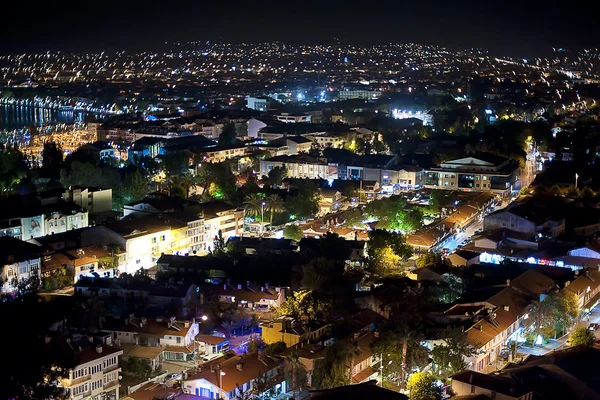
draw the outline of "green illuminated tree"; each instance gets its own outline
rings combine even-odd
[[[424,372],[418,372],[411,375],[407,383],[407,388],[410,393],[409,398],[411,400],[438,400],[442,399],[443,391],[441,387],[435,384],[435,379],[431,374]]]
[[[289,239],[291,239],[297,242],[299,242],[304,236],[302,229],[297,226],[298,225],[292,224],[290,225],[286,225],[284,228],[283,232],[284,238]]]
[[[595,337],[594,333],[587,328],[579,326],[573,329],[570,336],[571,342],[571,346],[576,346],[581,345],[592,346],[595,341]]]
[[[252,217],[257,218],[261,215],[263,208],[263,204],[265,201],[263,197],[259,194],[251,194],[247,196],[244,200],[244,209],[246,214]]]

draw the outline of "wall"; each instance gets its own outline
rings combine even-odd
[[[40,258],[34,258],[34,259],[16,263],[4,265],[0,275],[4,283],[0,288],[1,293],[9,293],[17,289],[10,284],[14,277],[19,280],[27,278],[34,275],[40,276]]]
[[[490,230],[504,228],[520,232],[534,234],[536,233],[536,225],[532,222],[508,212],[501,212],[488,215],[484,219],[484,230]]]

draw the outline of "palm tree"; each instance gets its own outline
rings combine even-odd
[[[253,217],[257,217],[261,214],[262,210],[263,198],[259,194],[250,194],[245,198],[244,203],[244,209],[245,213]]]
[[[267,197],[265,201],[265,205],[266,209],[270,212],[270,226],[272,230],[273,214],[275,213],[285,212],[285,206],[283,200],[276,194],[272,194]]]

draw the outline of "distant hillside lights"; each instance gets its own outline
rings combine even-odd
[[[426,112],[418,111],[405,110],[393,109],[392,114],[393,118],[398,119],[403,119],[414,118],[423,121],[423,125],[427,126],[432,124],[433,120],[432,115]]]

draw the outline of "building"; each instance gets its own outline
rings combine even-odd
[[[219,163],[229,159],[242,157],[248,154],[249,150],[248,147],[243,144],[237,144],[239,145],[224,146],[208,147],[195,152],[202,157],[202,162]]]
[[[534,400],[538,399],[557,400],[568,399],[579,400],[600,398],[600,391],[594,374],[589,372],[589,365],[593,365],[600,361],[600,349],[584,346],[577,346],[570,348],[554,351],[546,355],[538,356],[531,355],[519,363],[511,363],[501,370],[493,374],[484,374],[471,371],[464,371],[452,376],[452,391],[458,396],[464,396],[481,394],[491,399],[514,400]]]
[[[518,164],[504,157],[499,156],[487,153],[478,153],[467,157],[448,161],[441,163],[439,167],[431,168],[425,172],[424,183],[427,187],[449,189],[471,190],[478,191],[490,191],[500,195],[504,195],[511,192],[517,180]]]
[[[336,388],[325,390],[310,390],[310,398],[318,400],[335,400],[339,399],[352,400],[375,399],[380,400],[408,400],[408,396],[398,392],[380,387],[377,380],[372,380],[359,384],[336,387]]]
[[[345,135],[324,133],[326,134],[314,135],[310,135],[309,138],[313,143],[321,149],[332,148],[343,148],[345,140]]]
[[[74,188],[69,188],[63,193],[62,198],[66,201],[72,202],[84,209],[88,211],[89,214],[112,211],[112,189],[88,188],[82,188],[76,187]]]
[[[528,234],[532,236],[554,239],[565,232],[565,219],[561,214],[558,203],[556,206],[550,204],[552,200],[544,201],[531,200],[514,205],[490,214],[484,218],[484,230],[492,230],[505,228],[510,230]]]
[[[248,308],[255,312],[267,312],[274,308],[278,308],[285,302],[286,288],[280,287],[271,287],[267,284],[264,286],[258,286],[254,285],[250,282],[246,282],[246,285],[239,284],[235,286],[226,283],[212,287],[210,291],[212,295],[216,296],[219,302],[227,304],[235,304],[240,308]]]
[[[114,343],[121,344],[129,344],[148,347],[162,347],[162,359],[169,361],[186,361],[191,359],[197,349],[195,344],[194,339],[199,332],[199,326],[197,321],[177,321],[175,317],[169,318],[137,318],[132,315],[122,320],[110,317],[106,317],[102,320],[100,328],[102,331],[111,333]]]
[[[107,142],[99,141],[94,142],[86,144],[78,148],[76,152],[81,152],[87,154],[97,162],[101,162],[99,161],[110,163],[115,159],[115,149]]]
[[[393,109],[392,114],[393,118],[398,119],[417,119],[422,121],[424,126],[431,125],[433,124],[433,115],[428,112],[418,111],[413,112],[412,110],[405,110]]]
[[[204,236],[203,251],[208,251],[214,247],[214,241],[220,233],[225,240],[234,236],[239,236],[243,233],[244,225],[244,211],[233,206],[223,201],[218,200],[214,200],[200,204],[204,221]]]
[[[381,90],[352,90],[347,88],[344,90],[339,91],[338,97],[340,100],[359,99],[370,100],[379,98],[381,95]]]
[[[268,109],[268,100],[267,98],[255,97],[248,96],[246,99],[247,103],[247,108],[258,111],[262,112],[266,112]]]
[[[119,400],[119,381],[121,370],[118,363],[124,351],[119,348],[112,346],[109,338],[105,343],[96,342],[94,338],[85,336],[77,340],[76,335],[71,338],[58,338],[53,341],[50,337],[45,338],[48,351],[60,352],[61,359],[68,359],[69,365],[62,365],[68,368],[66,373],[60,381],[60,386],[64,389],[68,399],[73,400],[90,400],[100,398],[110,400]],[[65,343],[56,343],[63,340]]]
[[[206,335],[200,334],[195,337],[195,341],[197,344],[197,350],[199,354],[203,356],[203,359],[211,359],[223,356],[229,349],[229,339],[218,336]]]
[[[282,341],[289,347],[294,346],[302,342],[315,341],[324,336],[331,324],[321,323],[315,321],[305,324],[299,322],[290,317],[282,316],[272,321],[261,324],[261,337],[265,343],[269,344]]]
[[[478,372],[488,372],[497,369],[498,365],[510,352],[508,347],[510,342],[524,342],[524,332],[523,321],[531,303],[539,300],[547,293],[556,287],[555,281],[534,270],[530,269],[511,281],[507,281],[507,286],[501,287],[492,287],[479,291],[468,293],[455,302],[455,304],[443,313],[445,320],[440,320],[441,324],[451,325],[457,323],[464,326],[464,333],[466,341],[474,349],[474,354],[466,360],[469,369]]]
[[[338,167],[334,164],[329,164],[324,158],[318,158],[306,155],[296,155],[294,156],[281,156],[273,157],[269,159],[260,161],[260,172],[261,176],[267,176],[272,169],[276,167],[285,168],[287,171],[287,178],[317,179],[337,179]]]
[[[253,393],[258,396],[264,395],[256,391],[268,391],[276,396],[287,392],[287,386],[283,371],[283,360],[269,357],[260,352],[233,357],[209,368],[205,368],[195,373],[189,373],[187,378],[182,383],[182,389],[187,393],[205,398],[229,400],[236,399],[243,393]],[[256,383],[257,379],[261,381],[260,388]]]
[[[135,301],[142,302],[147,306],[152,306],[153,309],[160,309],[162,313],[180,316],[184,316],[195,313],[196,309],[199,304],[201,295],[197,291],[199,287],[195,284],[183,283],[172,283],[167,286],[152,284],[153,281],[134,279],[123,277],[117,279],[113,279],[93,277],[85,277],[78,280],[75,286],[76,293],[86,297],[96,297],[104,299],[124,299],[131,298]]]
[[[62,268],[66,269],[67,275],[73,277],[73,282],[77,282],[83,277],[112,277],[116,276],[116,269],[110,268],[105,268],[101,263],[104,257],[111,258],[111,251],[98,246],[87,246],[72,250],[65,250],[59,251],[53,254],[45,254],[42,259],[42,276],[48,276],[56,272]],[[118,261],[119,253],[114,255]]]
[[[41,251],[40,247],[8,236],[0,237],[0,265],[1,269],[0,274],[0,292],[3,294],[16,294],[18,289],[18,283],[25,282],[33,278],[33,280],[39,280],[41,263],[40,257]]]
[[[587,269],[581,273],[579,271],[575,271],[576,277],[573,281],[567,284],[564,289],[568,292],[574,293],[577,297],[578,306],[580,311],[588,313],[593,308],[597,305],[600,298],[600,272],[596,269]]]
[[[0,236],[9,236],[25,241],[31,239],[64,232],[88,226],[88,211],[72,202],[62,200],[59,195],[45,198],[33,198],[19,196],[0,202]]]
[[[144,157],[154,158],[162,152],[163,143],[166,139],[165,138],[149,137],[142,137],[131,144],[128,150],[128,154],[127,154],[129,162],[137,164],[140,159]]]
[[[479,264],[480,253],[472,251],[466,250],[460,250],[453,253],[446,257],[450,261],[452,266],[459,267],[464,266],[468,267],[474,264]]]
[[[269,144],[276,147],[287,147],[287,154],[292,155],[309,152],[312,149],[313,141],[306,137],[298,135],[294,136],[283,135],[283,137],[270,141]]]
[[[275,119],[280,122],[287,123],[310,123],[311,121],[311,116],[309,115],[292,115],[288,113],[283,113],[280,115],[275,115]]]

